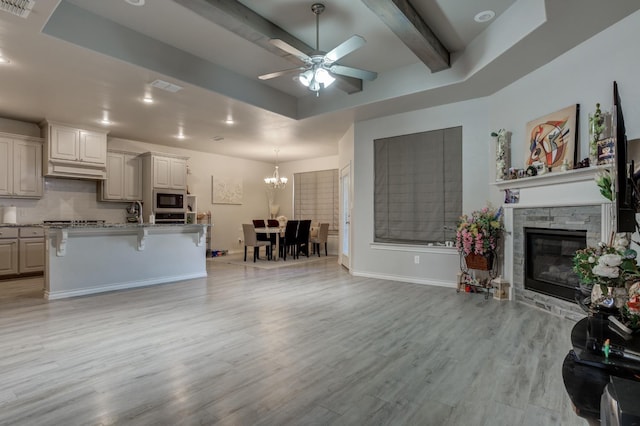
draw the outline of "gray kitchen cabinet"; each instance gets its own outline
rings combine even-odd
[[[165,189],[186,190],[187,182],[187,157],[173,156],[166,154],[161,154],[149,152],[143,155],[143,167],[145,179],[145,189]]]
[[[105,179],[106,175],[107,149],[107,132],[96,129],[80,129],[69,125],[48,121],[44,121],[41,125],[42,133],[46,142],[44,174],[48,176],[93,179]]]
[[[42,161],[42,139],[23,136],[0,133],[0,197],[23,198],[40,198],[43,194]]]
[[[9,276],[14,276],[24,274],[36,274],[44,271],[45,255],[45,248],[44,229],[39,227],[0,227],[0,277]]]
[[[0,228],[0,276],[13,275],[18,274],[18,257],[19,253],[18,246],[18,235],[19,233],[18,228]]]
[[[45,250],[44,229],[36,227],[21,227],[19,233],[19,268],[18,273],[21,274],[44,272]]]
[[[106,179],[100,183],[100,199],[103,201],[131,201],[142,200],[142,160],[138,154],[118,151],[108,151],[107,156],[107,175]]]

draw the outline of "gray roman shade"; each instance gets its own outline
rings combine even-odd
[[[462,211],[462,127],[451,128],[374,140],[375,190],[374,197],[375,242],[421,244],[440,241],[452,240],[455,234],[453,230]]]
[[[338,232],[339,203],[338,199],[339,195],[339,186],[338,169],[317,171],[294,174],[294,219],[309,219],[323,223],[330,223],[329,232]]]

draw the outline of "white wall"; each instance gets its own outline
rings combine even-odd
[[[503,194],[490,184],[495,178],[495,144],[489,136],[490,132],[502,128],[512,131],[511,146],[513,167],[521,167],[524,163],[524,134],[526,122],[572,104],[580,104],[578,159],[586,157],[588,140],[587,117],[598,101],[604,109],[612,109],[612,81],[617,80],[620,90],[629,140],[640,138],[640,59],[637,43],[640,38],[640,12],[636,12],[560,57],[487,98],[448,105],[356,123],[355,127],[354,176],[354,212],[352,217],[353,243],[352,261],[354,274],[425,283],[453,285],[458,268],[458,257],[449,257],[440,250],[410,247],[394,250],[373,245],[373,156],[372,141],[377,138],[411,133],[458,125],[463,125],[463,212],[469,212],[481,206],[488,200],[497,205],[503,202]],[[420,264],[416,265],[413,260],[416,255],[420,257]]]

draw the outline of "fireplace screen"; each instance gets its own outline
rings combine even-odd
[[[525,228],[525,289],[534,291],[570,301],[574,301],[575,295],[575,289],[578,285],[578,278],[572,269],[573,254],[578,250],[586,247],[586,231],[566,230],[534,228]]]

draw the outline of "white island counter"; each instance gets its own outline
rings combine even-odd
[[[208,225],[201,224],[173,225],[105,224],[80,226],[74,225],[52,226],[47,231],[45,250],[45,297],[49,299],[57,299],[198,278],[207,276],[206,267],[206,234]]]

